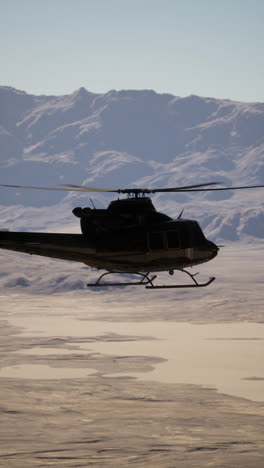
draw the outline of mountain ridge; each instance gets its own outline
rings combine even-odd
[[[195,96],[180,97],[169,94],[159,94],[152,90],[112,90],[103,94],[93,93],[82,87],[70,94],[61,96],[36,96],[8,87],[0,87],[0,101],[1,183],[23,185],[39,185],[56,186],[62,183],[71,183],[120,188],[128,186],[161,187],[218,181],[231,185],[259,185],[264,183],[264,103],[248,103]],[[184,204],[191,217],[199,216],[202,225],[213,238],[231,240],[245,237],[264,238],[263,197],[261,190],[241,193],[229,192],[177,195],[177,200]],[[0,202],[3,212],[5,207],[24,207],[24,212],[29,207],[56,207],[75,206],[85,201],[82,194],[49,193],[14,191],[2,188]],[[158,209],[174,214],[176,196],[171,194],[154,196]],[[96,202],[103,205],[108,197],[96,195]],[[9,227],[2,215],[2,228]],[[10,227],[20,227],[14,220]],[[38,219],[34,225],[38,229]]]

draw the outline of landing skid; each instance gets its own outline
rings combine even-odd
[[[208,281],[204,283],[198,283],[195,277],[198,273],[192,274],[186,270],[183,269],[178,271],[180,271],[185,273],[193,280],[193,284],[186,284],[164,285],[154,285],[153,281],[157,278],[157,275],[149,276],[150,273],[131,273],[131,274],[140,276],[142,277],[140,281],[124,282],[105,282],[101,283],[102,278],[108,275],[113,274],[123,274],[120,272],[105,272],[99,277],[95,283],[88,283],[87,286],[90,287],[106,287],[133,286],[140,286],[144,285],[146,289],[165,289],[186,288],[190,288],[205,287],[212,283],[215,279],[215,277],[210,277]]]

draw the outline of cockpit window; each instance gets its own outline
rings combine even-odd
[[[190,242],[191,238],[190,233],[191,227],[189,223],[183,223],[179,226],[180,228],[180,242],[181,248],[185,249],[190,247]]]
[[[205,237],[202,230],[197,222],[192,220],[185,220],[184,222],[180,222],[175,225],[175,229],[172,229],[165,232],[149,232],[149,250],[161,250],[165,248],[170,249],[184,249],[201,245],[205,243]]]
[[[166,232],[167,240],[167,244],[168,248],[179,248],[183,249],[197,246],[204,243],[205,238],[203,233],[198,223],[195,221],[189,220],[191,221],[186,221],[178,224],[177,229],[170,231]]]
[[[197,245],[202,243],[205,241],[205,237],[201,228],[197,222],[195,221],[193,221],[193,223],[191,227],[192,231],[192,235],[194,244]]]

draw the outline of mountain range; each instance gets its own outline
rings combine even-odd
[[[156,188],[210,182],[221,182],[227,186],[264,184],[264,103],[246,103],[195,96],[179,97],[169,94],[158,94],[151,90],[137,90],[110,91],[104,94],[96,94],[81,88],[72,94],[60,96],[35,96],[13,88],[2,86],[0,90],[0,140],[1,146],[0,169],[0,184],[43,186],[58,186],[65,183],[81,184],[112,189],[129,187]],[[184,208],[184,217],[198,219],[207,236],[215,241],[226,240],[242,240],[251,241],[264,238],[264,217],[263,208],[264,188],[238,191],[179,194],[160,194],[152,197],[156,208],[174,217]],[[79,231],[78,220],[72,216],[71,209],[75,206],[89,206],[91,202],[87,194],[0,188],[0,229]],[[100,194],[91,194],[92,202],[98,207],[106,206],[112,197]]]

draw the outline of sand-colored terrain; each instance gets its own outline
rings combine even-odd
[[[65,467],[167,467],[236,467],[259,468],[263,466],[264,456],[264,404],[217,393],[216,389],[196,385],[168,384],[153,382],[143,382],[127,376],[129,372],[147,372],[163,360],[153,353],[153,357],[137,356],[136,346],[142,338],[128,335],[76,336],[64,336],[41,334],[41,330],[35,334],[9,324],[8,319],[1,322],[1,368],[6,369],[16,366],[31,366],[39,369],[43,366],[50,366],[54,369],[80,369],[88,375],[81,378],[41,378],[32,374],[32,378],[0,378],[0,406],[1,414],[0,437],[1,444],[0,466],[17,468],[58,466]],[[100,342],[131,341],[135,347],[135,356],[99,354],[87,349],[85,353],[79,346]],[[25,298],[21,302],[20,312],[26,323],[27,315],[33,319],[34,307],[27,309]],[[42,300],[48,320],[53,310]],[[10,308],[10,318],[14,316],[14,309]],[[111,372],[117,377],[107,377]],[[73,309],[72,316],[77,313]]]
[[[201,363],[207,372],[213,342],[218,352],[219,378],[228,379],[221,372],[221,352],[227,352],[230,360],[229,376],[237,379],[238,385],[262,389],[264,376],[261,365],[263,314],[263,250],[243,246],[236,250],[231,247],[223,249],[222,257],[202,269],[204,278],[216,273],[217,279],[208,289],[195,291],[173,291],[119,290],[99,293],[82,289],[69,293],[59,289],[54,295],[54,285],[64,285],[63,275],[65,267],[74,278],[85,280],[86,271],[67,264],[50,261],[28,265],[28,282],[16,281],[11,288],[10,278],[21,277],[25,270],[25,261],[14,255],[3,256],[4,272],[1,277],[0,318],[0,463],[4,468],[57,467],[95,467],[220,468],[262,468],[264,464],[264,404],[259,397],[256,401],[221,392],[208,380],[202,385],[187,383],[183,380],[179,383],[167,383],[159,381],[158,370],[167,366],[156,336],[151,332],[149,323],[167,323],[178,322],[190,324],[232,325],[232,331],[228,335],[216,333],[216,328],[203,342],[203,349],[208,350],[208,359]],[[178,352],[184,368],[185,356],[191,357],[187,350],[199,342],[187,343]],[[241,323],[247,323],[258,328],[245,335],[237,333]],[[246,357],[257,365],[254,370],[249,365],[246,373],[242,368],[246,361]],[[231,360],[236,352],[238,360],[233,368]],[[150,377],[155,368],[155,380],[143,380]],[[179,359],[172,370],[177,373]],[[97,330],[93,329],[93,321],[97,321]],[[132,322],[138,327],[138,334]]]

